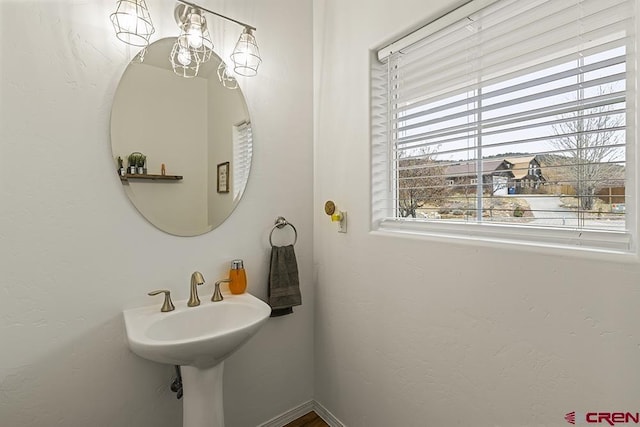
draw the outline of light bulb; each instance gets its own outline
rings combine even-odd
[[[177,56],[178,61],[184,66],[188,66],[191,62],[191,55],[188,49],[184,47],[180,47]]]
[[[248,53],[246,49],[242,49],[235,52],[234,57],[233,59],[235,63],[245,65],[247,64],[249,57],[248,58]]]
[[[199,49],[203,44],[203,38],[202,29],[200,25],[191,24],[187,28],[186,32],[188,44],[195,49]]]
[[[203,44],[203,29],[206,24],[204,17],[198,12],[193,12],[188,15],[184,28],[189,46],[195,49],[199,49]]]
[[[136,5],[132,3],[128,2],[123,2],[118,12],[118,22],[121,28],[127,32],[132,33],[136,33],[137,19],[137,14]]]

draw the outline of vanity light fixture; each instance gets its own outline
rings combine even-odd
[[[199,65],[209,60],[213,50],[213,45],[204,12],[211,14],[235,23],[243,27],[243,31],[231,55],[231,59],[234,64],[233,71],[237,74],[249,77],[256,75],[258,67],[262,61],[254,35],[255,27],[249,25],[185,0],[179,0],[174,11],[174,17],[180,28],[180,35],[171,52],[170,61],[176,74],[186,77],[194,77],[198,75]],[[121,41],[135,46],[148,47],[151,35],[155,32],[145,0],[118,0],[116,10],[111,16],[116,35]],[[233,88],[237,87],[237,81],[225,65],[222,70],[218,69],[218,76],[225,87]]]
[[[118,39],[127,44],[145,48],[149,45],[149,40],[151,36],[155,31],[145,0],[118,0],[117,3],[116,11],[110,15],[111,20]]]

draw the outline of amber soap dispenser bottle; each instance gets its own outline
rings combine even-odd
[[[230,281],[229,285],[229,289],[232,294],[241,294],[245,292],[247,284],[246,273],[243,264],[243,260],[237,259],[232,261],[229,276]]]

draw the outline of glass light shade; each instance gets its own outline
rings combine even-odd
[[[230,89],[238,89],[238,84],[237,79],[230,72],[224,61],[221,61],[218,67],[217,71],[217,75],[219,80],[224,87]]]
[[[151,36],[155,31],[145,0],[118,0],[116,10],[110,16],[117,38],[123,42],[134,46],[143,47],[147,47]]]
[[[235,47],[233,52],[230,56],[234,64],[234,72],[240,75],[249,77],[257,75],[257,71],[260,64],[262,62],[256,41],[251,29],[245,27]]]
[[[203,43],[202,36],[203,38],[203,28],[204,18],[201,14],[196,12],[192,12],[187,18],[187,22],[184,23],[183,27],[187,35],[187,39],[191,48],[197,49],[201,47]]]
[[[177,39],[172,48],[170,55],[170,60],[174,73],[185,78],[192,78],[198,76],[199,66],[200,64],[197,60],[196,55],[193,49],[189,47],[188,41],[186,35],[180,35]]]
[[[184,66],[187,66],[191,64],[192,58],[189,49],[182,47],[178,49],[177,56],[178,62]]]
[[[188,39],[189,45],[195,49],[202,47],[202,31],[201,27],[195,26],[188,26],[186,30],[186,34]]]

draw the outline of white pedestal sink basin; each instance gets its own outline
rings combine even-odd
[[[124,311],[125,323],[129,345],[132,351],[142,357],[157,362],[181,366],[184,393],[183,398],[183,427],[224,427],[222,387],[223,361],[256,333],[269,317],[271,309],[267,304],[250,294],[233,295],[224,293],[224,301],[216,302],[204,301],[198,307],[187,307],[187,300],[175,302],[175,311],[162,313],[158,304]]]

